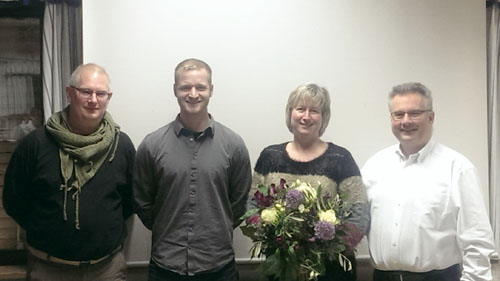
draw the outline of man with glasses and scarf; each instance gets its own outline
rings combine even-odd
[[[126,267],[122,249],[122,244],[127,234],[125,221],[132,213],[132,178],[135,149],[129,137],[123,133],[106,110],[112,95],[109,88],[109,77],[103,68],[95,64],[86,64],[78,67],[72,74],[66,93],[69,104],[65,109],[52,115],[48,120],[46,125],[34,131],[21,140],[11,159],[6,172],[3,196],[3,203],[6,211],[26,232],[26,246],[28,253],[27,280],[126,280]]]
[[[476,168],[464,156],[432,139],[432,127],[435,115],[432,106],[431,92],[421,83],[407,83],[393,87],[389,97],[389,106],[393,133],[400,142],[377,153],[368,160],[362,170],[363,180],[366,186],[371,215],[371,226],[368,236],[369,246],[372,262],[375,266],[374,281],[404,280],[409,281],[466,281],[492,280],[490,256],[494,251],[493,237],[480,186]]]

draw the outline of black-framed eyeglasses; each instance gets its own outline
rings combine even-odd
[[[108,96],[112,94],[111,92],[95,90],[84,88],[79,88],[75,86],[70,85],[70,87],[76,90],[82,98],[89,98],[94,92],[96,96],[96,98],[100,99],[104,99],[108,97]]]
[[[421,110],[403,111],[399,111],[391,112],[391,117],[393,121],[402,121],[406,115],[407,113],[409,118],[409,119],[414,121],[419,119],[425,112],[430,112],[433,110],[428,109],[426,110]]]

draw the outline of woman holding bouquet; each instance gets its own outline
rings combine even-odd
[[[369,225],[369,214],[365,189],[362,182],[359,169],[349,151],[330,142],[325,142],[320,138],[325,131],[330,119],[330,98],[327,90],[314,84],[305,84],[298,87],[290,94],[286,108],[286,124],[293,136],[293,140],[279,144],[268,146],[261,153],[256,164],[253,179],[251,197],[255,194],[256,188],[261,185],[279,184],[282,178],[289,184],[298,181],[314,184],[320,182],[324,195],[325,191],[331,196],[340,195],[349,213],[342,225],[342,231],[345,235],[345,249],[342,254],[348,258],[352,265],[352,270],[345,270],[338,261],[325,261],[326,274],[317,276],[318,280],[324,281],[329,280],[356,280],[356,271],[354,253],[354,248],[366,233]],[[318,237],[311,237],[312,241]]]

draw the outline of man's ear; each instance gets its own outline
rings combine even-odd
[[[71,98],[70,91],[73,89],[69,86],[66,86],[66,96],[68,103],[71,103]]]
[[[173,87],[174,96],[177,97],[176,92],[176,85],[174,82]]]
[[[215,85],[211,84],[210,89],[210,97],[212,97],[213,93],[214,86]]]
[[[431,111],[429,115],[429,120],[432,124],[434,122],[435,116],[435,112],[433,111]]]

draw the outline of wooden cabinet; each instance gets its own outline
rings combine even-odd
[[[4,181],[4,177],[7,167],[8,163],[13,152],[16,146],[15,142],[0,141],[0,250],[11,250],[22,249],[24,248],[21,237],[21,228],[16,224],[14,220],[7,215],[3,207],[1,198],[3,191]]]

